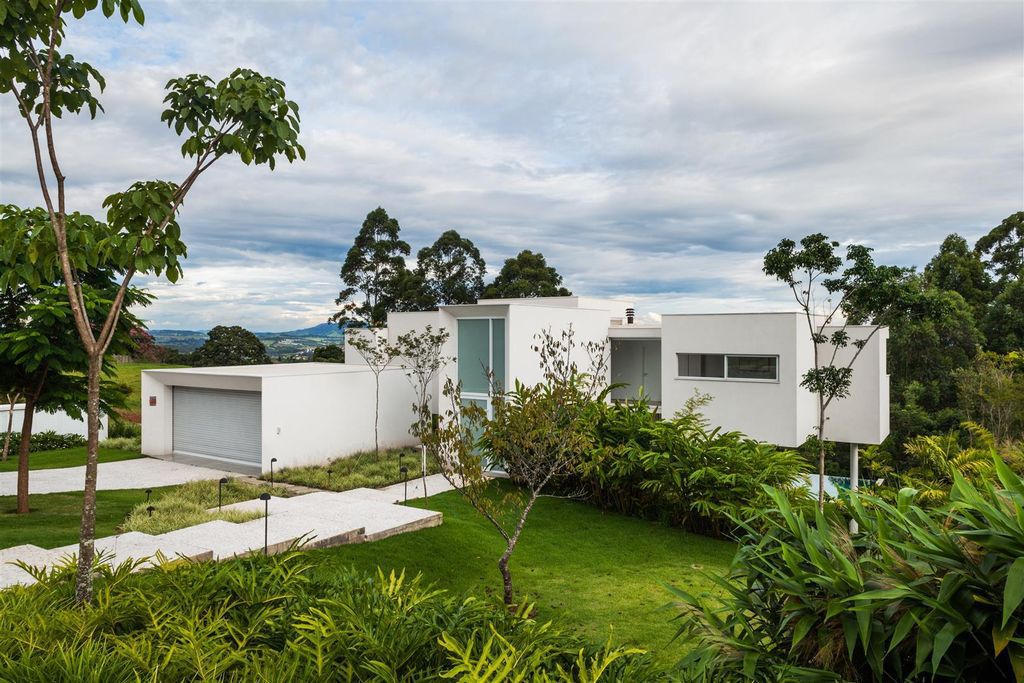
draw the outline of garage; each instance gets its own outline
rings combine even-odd
[[[178,455],[207,457],[260,467],[262,459],[261,416],[261,391],[241,391],[194,387],[174,386],[173,391],[173,421],[172,450]]]
[[[379,377],[380,402],[379,417],[373,399],[378,387],[373,373],[364,365],[329,363],[283,363],[267,365],[155,369],[142,371],[142,454],[223,471],[254,475],[284,468],[320,463],[373,449],[378,440],[382,449],[418,443],[408,430],[415,418],[411,408],[416,395],[402,368],[386,368]]]

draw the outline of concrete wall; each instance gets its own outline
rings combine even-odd
[[[262,421],[263,469],[268,472],[271,458],[277,457],[276,468],[320,463],[374,448],[375,391],[373,374],[369,371],[326,374],[267,377],[263,378]],[[410,384],[399,368],[388,368],[380,374],[379,444],[381,448],[387,448],[414,445],[418,442],[408,432],[414,418],[412,408],[415,396]]]
[[[662,387],[663,415],[668,418],[684,407],[686,401],[698,392],[712,396],[712,402],[702,410],[710,423],[728,430],[740,430],[752,438],[786,446],[794,446],[804,442],[807,433],[798,426],[799,414],[806,408],[799,385],[799,377],[804,367],[798,349],[803,319],[796,314],[710,315],[665,315],[662,319]],[[678,376],[677,353],[778,355],[778,380],[773,382],[720,378],[682,378]]]
[[[77,434],[87,438],[88,431],[84,412],[81,419],[74,418],[62,411],[50,413],[37,410],[34,414],[32,429],[33,434],[48,431],[52,431],[62,434]],[[24,417],[25,404],[15,404],[11,430],[15,435],[20,434]],[[0,435],[7,431],[10,405],[0,405]],[[107,438],[107,420],[105,416],[101,416],[100,422],[99,437],[102,440]]]
[[[661,341],[657,339],[615,338],[610,340],[611,358],[611,383],[625,385],[613,389],[610,396],[614,400],[627,400],[636,399],[641,389],[648,400],[656,403],[661,401],[662,395]]]
[[[827,440],[864,444],[878,444],[889,434],[889,384],[886,364],[887,328],[883,328],[873,335],[852,365],[852,383],[849,397],[834,400],[827,410],[825,436]],[[867,338],[873,328],[869,326],[851,326],[846,329],[852,340]],[[857,350],[852,344],[838,352],[836,363],[843,365],[849,362]],[[825,344],[820,352],[830,358],[833,348]],[[839,328],[831,327],[824,330],[828,334]]]
[[[537,337],[543,330],[550,330],[556,337],[560,337],[562,331],[572,327],[574,334],[575,349],[573,359],[583,371],[589,369],[589,359],[583,346],[588,342],[607,340],[610,312],[606,309],[579,309],[530,305],[509,305],[507,327],[507,365],[511,387],[513,380],[518,379],[526,384],[534,384],[543,381],[538,353],[532,349],[538,342]]]

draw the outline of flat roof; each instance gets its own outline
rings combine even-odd
[[[141,372],[159,375],[186,374],[220,376],[267,377],[336,374],[358,372],[368,372],[369,368],[365,365],[321,362],[297,362],[295,363],[284,363],[255,365],[178,368],[144,370]],[[401,370],[397,366],[385,370]]]

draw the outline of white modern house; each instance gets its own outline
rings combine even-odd
[[[506,387],[516,380],[533,384],[542,378],[534,343],[544,329],[558,334],[572,326],[580,365],[587,365],[584,343],[607,340],[610,354],[609,381],[623,385],[613,391],[612,400],[628,400],[643,394],[667,417],[682,409],[695,392],[713,397],[703,411],[710,422],[727,430],[739,430],[756,439],[788,447],[801,445],[816,426],[816,398],[799,384],[802,376],[814,363],[814,350],[802,313],[704,314],[663,314],[660,324],[636,324],[630,302],[573,296],[546,298],[481,300],[475,304],[443,306],[437,311],[389,314],[387,329],[374,332],[394,341],[401,334],[428,326],[451,333],[444,355],[453,358],[433,387],[433,411],[439,412],[441,388],[448,377],[462,382],[462,400],[490,408],[488,372]],[[144,371],[143,376],[143,453],[153,456],[218,462],[226,466],[267,470],[273,457],[280,467],[321,461],[367,449],[373,442],[373,376],[350,341],[360,332],[350,331],[346,339],[346,364],[303,364]],[[873,335],[856,362],[850,396],[832,404],[825,438],[855,444],[879,444],[888,434],[888,378],[885,362],[887,329]],[[381,446],[411,445],[413,391],[402,370],[396,366],[381,373]],[[851,338],[866,338],[871,328],[849,327]]]

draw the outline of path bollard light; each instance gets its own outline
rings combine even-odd
[[[405,502],[407,505],[408,497],[408,478],[407,476],[408,472],[408,468],[403,465],[400,469],[400,473],[401,473],[403,477],[404,487],[404,494]]]
[[[154,506],[150,505],[145,509],[147,509],[148,515],[151,519],[154,510],[155,510]]]
[[[222,506],[222,498],[223,486],[228,483],[228,479],[225,477],[219,480],[218,485],[218,510],[220,513]]]
[[[332,469],[328,467],[326,471],[327,475],[327,489],[331,489],[331,481]]]
[[[265,532],[264,555],[268,557],[268,526],[269,504],[271,498],[270,494],[265,492],[260,495],[259,499],[265,501]]]
[[[145,491],[146,495],[146,499],[147,505],[150,501],[152,490],[151,488],[147,488]]]
[[[274,485],[274,463],[278,461],[276,457],[275,458],[271,458],[270,463],[270,482],[272,488]]]

